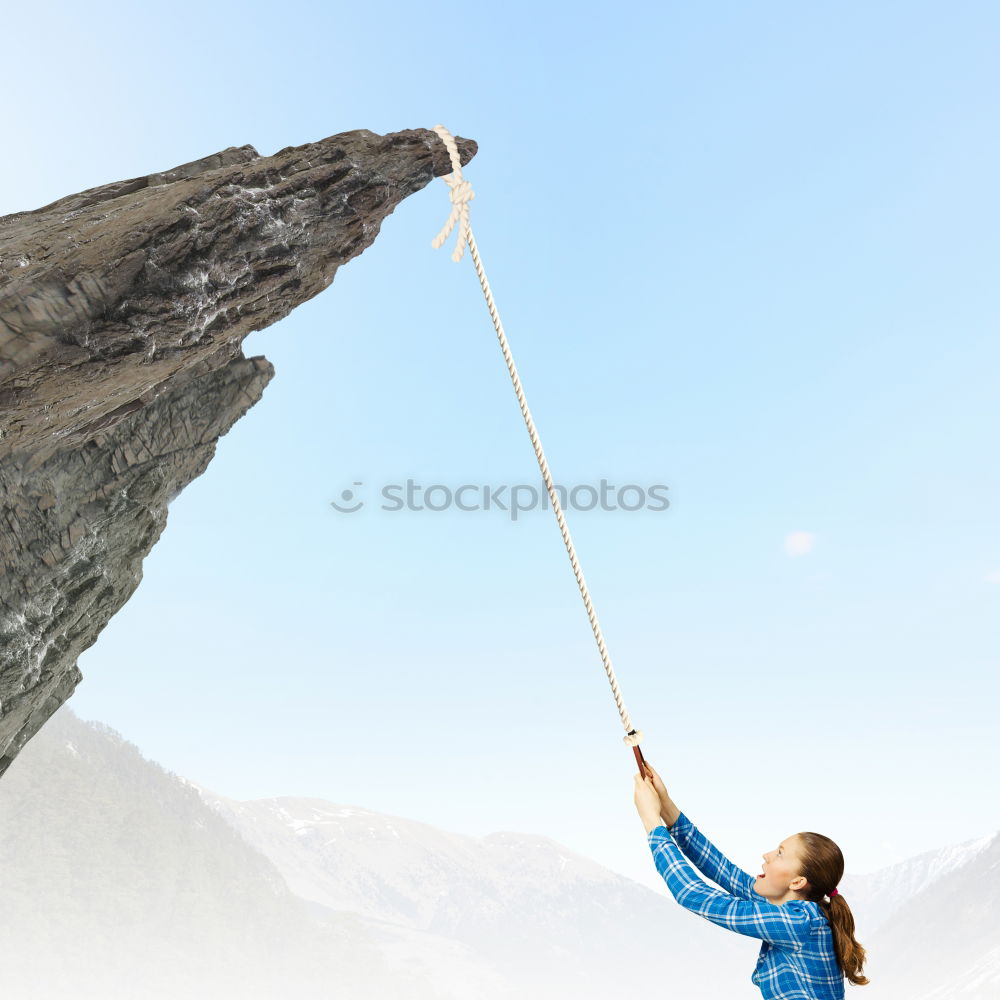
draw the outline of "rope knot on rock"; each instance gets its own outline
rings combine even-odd
[[[463,256],[470,229],[468,204],[475,196],[471,183],[462,177],[460,159],[453,137],[444,127],[439,125],[434,129],[444,141],[449,153],[453,169],[452,173],[443,177],[450,189],[450,198],[452,205],[452,211],[445,225],[432,242],[432,248],[439,248],[445,241],[457,222],[460,226],[455,249],[452,255],[453,261],[459,262]]]

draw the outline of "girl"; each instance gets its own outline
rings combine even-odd
[[[854,937],[854,918],[836,887],[845,869],[842,853],[834,842],[819,834],[804,831],[786,838],[776,849],[764,854],[763,872],[755,877],[741,870],[721,854],[673,803],[659,775],[646,761],[647,777],[636,774],[634,802],[645,826],[656,866],[678,903],[710,921],[741,934],[764,939],[752,978],[766,1000],[844,1000],[844,976],[858,986],[870,982],[861,972],[866,953]],[[685,853],[704,875],[722,887],[724,891],[706,885],[684,860]]]

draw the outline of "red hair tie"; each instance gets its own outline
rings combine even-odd
[[[828,894],[832,900],[833,896],[838,895],[838,890],[839,889],[835,888]]]

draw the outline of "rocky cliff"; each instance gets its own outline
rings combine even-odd
[[[82,679],[76,661],[133,593],[141,578],[141,562],[165,528],[168,505],[212,460],[217,440],[258,400],[274,372],[266,358],[242,355],[243,337],[275,322],[331,284],[338,268],[373,244],[383,221],[405,197],[452,170],[446,150],[436,133],[421,128],[383,135],[359,129],[262,157],[251,146],[235,147],[157,174],[116,182],[71,195],[42,208],[0,217],[0,773]],[[456,138],[463,166],[478,149],[472,140]]]

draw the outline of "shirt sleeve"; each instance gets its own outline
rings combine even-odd
[[[709,886],[699,879],[685,859],[666,826],[660,825],[648,833],[648,840],[656,867],[679,904],[709,921],[738,933],[764,940],[778,947],[797,950],[804,944],[810,932],[811,920],[801,901],[793,900],[779,906],[759,896],[760,902],[741,899],[727,892]]]
[[[704,875],[730,893],[743,899],[754,901],[761,898],[754,890],[755,877],[735,865],[718,850],[698,829],[682,811],[669,831],[675,842],[685,854]]]

